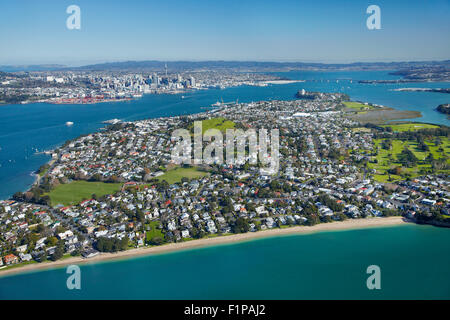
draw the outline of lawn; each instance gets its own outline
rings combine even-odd
[[[164,175],[157,177],[157,179],[161,181],[164,180],[168,182],[169,184],[173,184],[181,181],[182,178],[185,177],[189,179],[196,179],[208,175],[208,173],[207,172],[199,171],[198,168],[194,167],[185,168],[181,167],[175,167],[177,168],[166,171]]]
[[[348,108],[350,108],[359,111],[373,109],[373,107],[369,105],[366,105],[361,103],[355,102],[347,101],[342,103]]]
[[[430,124],[420,123],[405,123],[401,124],[397,124],[383,125],[380,127],[390,127],[392,128],[394,132],[414,131],[415,131],[423,129],[434,129],[439,128],[439,126]]]
[[[235,123],[229,120],[224,119],[226,118],[218,117],[220,118],[215,118],[204,120],[202,120],[202,134],[204,135],[207,130],[212,129],[217,129],[225,133],[226,129],[232,129],[235,127]],[[193,123],[191,126],[191,130],[193,131]]]
[[[162,230],[157,228],[157,227],[159,224],[159,222],[157,221],[153,221],[148,224],[146,224],[146,228],[148,225],[150,228],[150,230],[146,231],[146,238],[147,242],[149,242],[154,238],[161,237],[159,238],[164,239],[164,235],[162,232]]]
[[[371,129],[363,127],[355,127],[357,128],[353,128],[352,131],[355,132],[371,132]]]
[[[122,184],[118,183],[90,182],[86,181],[74,181],[68,184],[61,184],[57,186],[47,194],[50,196],[52,206],[62,204],[66,206],[70,205],[74,205],[80,203],[84,199],[88,199],[92,198],[93,193],[98,197],[108,194],[112,194],[116,192],[121,188]]]

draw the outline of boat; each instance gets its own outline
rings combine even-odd
[[[68,126],[72,126],[74,123],[70,121],[69,121],[65,123],[67,127]]]

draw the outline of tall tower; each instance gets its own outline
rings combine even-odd
[[[167,63],[165,63],[165,75],[167,79]]]

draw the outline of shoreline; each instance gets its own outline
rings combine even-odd
[[[327,223],[322,223],[312,226],[296,226],[285,228],[270,229],[261,231],[227,235],[210,238],[197,239],[184,242],[172,243],[158,246],[137,248],[113,253],[101,253],[95,257],[86,259],[79,256],[65,259],[53,262],[49,262],[30,264],[19,267],[9,269],[2,271],[0,268],[0,278],[10,275],[49,269],[55,269],[74,264],[83,264],[98,263],[107,261],[131,259],[136,257],[153,255],[219,245],[225,244],[240,243],[253,240],[267,238],[289,235],[294,235],[309,234],[322,231],[342,231],[378,227],[384,227],[400,225],[408,223],[410,221],[400,216],[394,216],[392,217],[386,217],[351,219]]]
[[[285,84],[302,83],[307,81],[305,80],[267,80],[262,82],[262,83],[267,84],[283,85]]]

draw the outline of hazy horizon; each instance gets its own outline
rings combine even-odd
[[[449,61],[450,57],[445,59],[432,59],[410,60],[397,60],[375,61],[351,61],[347,62],[329,61],[314,61],[300,60],[296,61],[286,60],[272,61],[268,60],[216,60],[212,59],[198,60],[181,59],[177,60],[156,60],[152,59],[136,60],[114,60],[110,61],[104,60],[93,61],[82,63],[76,63],[72,64],[68,63],[28,63],[6,64],[0,64],[0,66],[7,67],[19,67],[42,66],[55,66],[67,68],[74,68],[92,65],[94,65],[134,62],[148,62],[173,63],[182,62],[193,63],[210,62],[249,63],[253,62],[262,63],[290,63],[294,64],[296,63],[332,65],[337,64],[349,65],[358,64],[370,64],[383,63],[387,64],[392,63],[399,63],[444,62]]]

